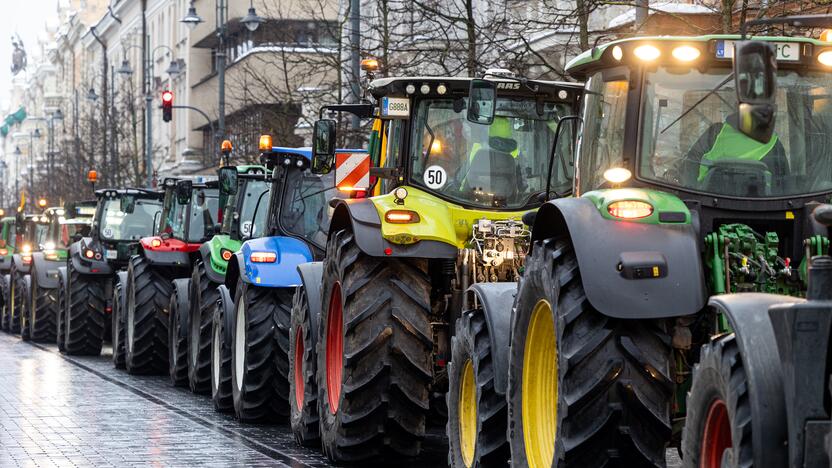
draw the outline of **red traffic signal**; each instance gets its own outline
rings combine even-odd
[[[167,90],[162,93],[161,99],[162,97],[163,121],[168,122],[172,121],[172,109],[174,96],[172,92]]]

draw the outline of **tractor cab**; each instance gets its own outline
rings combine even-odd
[[[684,224],[694,219],[705,253],[707,284],[711,293],[758,291],[800,295],[805,291],[806,259],[825,250],[829,243],[810,215],[817,203],[827,201],[832,193],[832,157],[826,149],[832,142],[832,74],[830,70],[832,52],[828,43],[804,37],[759,37],[753,39],[775,46],[777,88],[773,98],[776,122],[773,133],[760,142],[741,132],[744,118],[738,110],[737,95],[752,85],[747,76],[735,80],[732,71],[735,43],[740,36],[719,35],[695,37],[642,37],[611,42],[583,53],[566,66],[571,76],[586,81],[586,96],[582,112],[583,124],[577,144],[575,194],[594,199],[603,217],[641,223]],[[636,189],[610,192],[605,189]]]
[[[16,225],[17,234],[16,238],[17,254],[15,260],[15,265],[18,272],[27,272],[32,260],[32,253],[41,251],[46,242],[49,229],[49,220],[45,212],[42,214],[18,214]]]
[[[157,235],[140,239],[140,243],[145,252],[149,251],[190,253],[198,250],[201,244],[209,239],[219,228],[219,186],[217,180],[205,181],[201,178],[193,179],[164,179],[165,198]]]
[[[15,227],[15,217],[10,216],[0,219],[0,272],[7,273],[11,266],[12,259],[15,249],[16,232]]]

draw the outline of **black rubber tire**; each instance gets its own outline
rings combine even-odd
[[[65,352],[65,337],[66,333],[65,324],[66,309],[67,305],[66,299],[67,293],[66,289],[65,272],[60,272],[58,279],[58,290],[57,294],[58,300],[56,319],[56,343],[60,352]]]
[[[168,373],[171,384],[175,386],[188,386],[188,332],[189,328],[188,307],[188,298],[190,279],[183,278],[173,280],[173,292],[171,296],[169,305],[168,344],[169,353],[168,360]]]
[[[221,412],[230,412],[234,410],[233,401],[231,367],[231,322],[233,318],[233,302],[226,289],[224,293],[220,294],[212,317],[211,364],[212,380],[211,395],[215,410]]]
[[[49,289],[41,288],[38,283],[36,271],[33,264],[31,277],[30,314],[29,312],[31,340],[37,342],[56,342],[57,318],[59,307],[59,288]]]
[[[21,297],[18,293],[19,287],[19,279],[21,275],[18,274],[14,268],[12,268],[10,276],[10,309],[8,332],[12,334],[19,334],[21,325]]]
[[[217,284],[211,281],[206,274],[204,264],[201,260],[196,262],[192,272],[189,289],[188,332],[187,369],[188,381],[191,391],[195,393],[211,393],[211,350],[213,314],[216,302],[218,299]]]
[[[287,288],[265,288],[247,284],[240,280],[237,285],[234,306],[234,319],[232,323],[231,360],[232,392],[235,417],[243,422],[269,422],[288,416],[288,335],[291,310],[292,290]],[[239,325],[244,325],[246,330],[239,332]],[[242,345],[237,344],[239,339],[246,340]],[[242,356],[238,353],[238,349],[244,351]]]
[[[101,351],[104,332],[105,312],[104,284],[106,277],[81,274],[72,267],[72,263],[70,261],[67,268],[67,279],[68,277],[64,329],[65,336],[64,353],[71,355],[99,355]]]
[[[420,453],[429,407],[429,387],[433,379],[433,344],[431,324],[430,279],[427,272],[427,259],[371,257],[361,253],[350,230],[341,230],[330,237],[324,262],[322,306],[319,324],[316,375],[322,448],[327,457],[336,462],[349,462],[379,456],[391,451],[405,456],[416,456]],[[330,309],[337,312],[337,303],[330,307],[334,291],[341,291],[343,355],[340,390],[337,409],[331,409],[327,385],[327,334]]]
[[[534,307],[543,300],[551,304],[556,342],[558,392],[556,429],[553,466],[615,467],[665,466],[665,449],[671,438],[671,402],[674,385],[674,368],[667,320],[622,320],[604,316],[592,307],[585,295],[574,250],[568,239],[548,239],[535,242],[531,255],[527,258],[525,272],[519,289],[512,322],[508,383],[508,432],[513,466],[529,465],[525,449],[522,407],[523,363],[529,324]]]
[[[320,443],[319,421],[317,404],[318,390],[316,380],[316,369],[317,359],[316,352],[317,342],[316,337],[318,324],[312,322],[306,292],[303,287],[298,287],[294,293],[290,324],[288,364],[290,416],[290,424],[296,441],[301,445],[309,447],[317,447]]]
[[[113,351],[112,360],[114,368],[121,369],[125,369],[126,365],[125,361],[126,357],[125,343],[124,310],[126,306],[126,274],[124,272],[119,272],[116,277],[113,287],[111,323],[112,336],[111,341]]]
[[[127,291],[126,295],[127,303],[125,318],[125,366],[129,374],[143,375],[148,374],[165,374],[168,370],[168,317],[167,310],[172,292],[172,283],[162,268],[154,268],[143,255],[134,255],[130,260],[128,268]]]
[[[8,331],[10,327],[10,285],[9,287],[10,278],[10,274],[3,274],[0,278],[0,293],[2,293],[2,307],[0,310],[0,330],[4,331]]]
[[[507,466],[511,454],[506,436],[507,426],[507,406],[505,395],[496,391],[494,380],[494,368],[490,337],[483,309],[465,311],[456,321],[455,334],[452,339],[451,361],[448,365],[449,387],[446,399],[448,414],[446,432],[449,443],[449,451],[448,458],[449,466],[460,467],[466,466],[462,456],[460,439],[459,416],[460,384],[465,364],[470,360],[476,389],[476,421],[477,435],[472,466],[488,467],[497,466]]]
[[[24,341],[29,341],[31,338],[31,308],[30,275],[18,275],[16,282],[16,293],[20,300],[18,301],[19,307],[18,315],[20,319],[19,336]]]
[[[682,451],[686,466],[700,466],[701,451],[706,420],[712,403],[720,399],[727,409],[732,438],[732,448],[730,456],[735,464],[730,466],[756,467],[754,458],[755,452],[753,444],[755,438],[752,422],[753,418],[763,418],[767,415],[755,415],[750,400],[750,394],[753,390],[749,384],[747,373],[734,333],[720,337],[701,347],[700,361],[694,366],[692,384],[687,399],[687,414],[682,436]],[[785,429],[781,435],[783,441],[787,437]],[[777,428],[777,422],[768,427]],[[780,466],[770,460],[772,466]]]

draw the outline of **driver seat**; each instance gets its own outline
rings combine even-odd
[[[481,148],[475,153],[470,165],[466,179],[467,188],[495,195],[497,197],[509,200],[516,196],[521,182],[517,180],[517,168],[515,160],[511,154],[491,148]]]

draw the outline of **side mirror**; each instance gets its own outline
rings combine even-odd
[[[737,41],[734,46],[734,77],[738,100],[738,114],[739,130],[744,134],[753,139],[763,143],[768,143],[771,139],[774,131],[776,106],[775,99],[777,65],[775,47],[771,44],[759,41]]]
[[[238,177],[238,173],[236,167],[226,166],[219,169],[219,186],[220,194],[225,195],[234,195],[237,193]]]
[[[322,119],[315,122],[313,134],[313,153],[311,171],[316,174],[328,174],[332,169],[332,163],[335,152],[336,126],[336,121],[329,119]]]
[[[496,86],[494,82],[480,79],[474,79],[470,81],[467,114],[467,120],[477,124],[490,125],[494,119],[496,104]]]
[[[175,189],[177,202],[178,204],[183,205],[190,203],[193,186],[192,181],[188,180],[181,180],[178,181]]]
[[[64,206],[65,217],[68,218],[73,218],[77,216],[77,208],[75,203],[73,202],[67,202]]]
[[[120,198],[120,211],[124,212],[129,214],[134,212],[135,208],[136,200],[134,196],[126,195]]]

